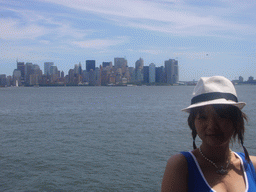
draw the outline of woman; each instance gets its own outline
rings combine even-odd
[[[224,77],[218,76],[213,77],[202,77],[198,82],[194,90],[191,105],[182,110],[189,113],[188,123],[192,131],[193,143],[194,150],[190,152],[182,152],[173,156],[168,160],[162,183],[162,192],[171,191],[171,192],[200,191],[235,192],[252,191],[256,191],[256,176],[255,172],[256,164],[256,157],[247,155],[249,154],[243,144],[244,136],[244,120],[246,120],[246,115],[240,111],[245,106],[245,102],[238,102],[236,91],[232,83]],[[230,148],[231,141],[237,138],[244,149],[244,153],[235,153]],[[195,144],[195,139],[198,134],[202,142],[198,149]]]

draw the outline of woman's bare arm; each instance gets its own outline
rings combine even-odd
[[[173,156],[168,160],[163,178],[162,183],[161,191],[164,192],[186,192],[188,187],[187,183],[188,179],[188,168],[186,158],[181,154],[177,154]]]

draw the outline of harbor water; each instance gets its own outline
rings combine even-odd
[[[172,155],[181,151],[192,150],[192,143],[191,132],[187,124],[188,114],[180,111],[189,105],[193,86],[139,86],[137,87],[14,87],[0,89],[0,168],[0,191],[16,192],[49,191],[149,191],[160,191],[162,177],[168,158]],[[251,155],[256,155],[256,146],[255,142],[256,134],[256,86],[245,85],[236,87],[239,100],[247,103],[243,111],[248,115],[249,120],[246,126],[245,145]],[[242,151],[241,147],[234,143],[233,150]],[[201,141],[197,138],[198,146]]]

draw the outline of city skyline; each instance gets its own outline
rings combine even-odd
[[[180,81],[198,80],[202,76],[222,75],[230,79],[237,79],[242,75],[246,80],[250,76],[256,76],[256,55],[255,44],[256,28],[255,24],[256,16],[255,10],[256,2],[235,0],[229,2],[221,0],[214,1],[178,0],[149,0],[121,0],[117,2],[115,0],[83,1],[42,0],[16,1],[12,0],[0,0],[1,29],[0,34],[0,74],[12,75],[13,70],[16,66],[16,60],[37,64],[43,69],[43,62],[52,62],[67,74],[69,69],[80,62],[84,65],[85,60],[96,60],[97,67],[105,61],[114,63],[114,57],[123,57],[127,59],[128,65],[133,67],[138,58],[143,58],[146,66],[153,62],[157,67],[163,66],[166,59],[171,58],[179,60]]]

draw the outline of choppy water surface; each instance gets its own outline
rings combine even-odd
[[[192,149],[192,141],[190,132],[186,122],[187,114],[179,111],[190,103],[190,96],[194,87],[178,86],[148,87],[143,86],[141,87],[60,87],[26,88],[6,88],[0,89],[0,144],[2,148],[0,152],[0,191],[160,191],[161,182],[167,159],[172,155],[180,151]],[[255,98],[256,86],[236,86],[240,100],[248,103],[244,110],[249,117],[249,124],[245,127],[247,128],[245,144],[250,154],[256,154],[254,139],[256,135],[255,127],[256,123],[256,103]],[[234,145],[235,150],[242,151],[238,145]]]

